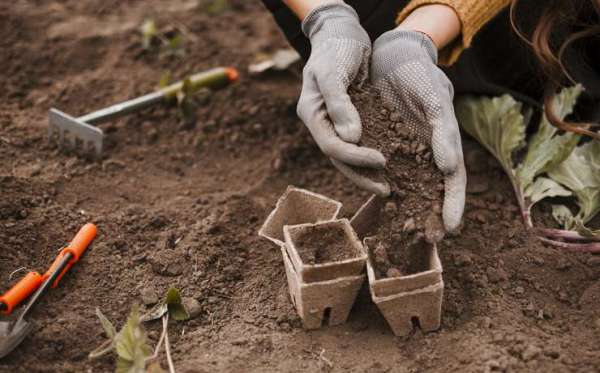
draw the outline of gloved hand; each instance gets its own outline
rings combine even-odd
[[[385,102],[399,112],[405,125],[418,136],[421,142],[431,145],[436,166],[444,175],[445,192],[442,215],[446,231],[455,230],[459,225],[463,214],[465,199],[466,177],[459,129],[453,107],[453,86],[446,76],[437,66],[437,50],[431,39],[423,33],[399,29],[394,29],[383,34],[373,43],[373,55],[371,65],[371,80]]]
[[[330,157],[334,165],[343,171],[349,169],[348,165],[380,169],[384,168],[386,160],[378,150],[356,146],[361,137],[362,129],[360,117],[347,92],[348,87],[352,84],[361,85],[368,77],[371,52],[370,38],[360,24],[356,11],[342,1],[333,1],[315,8],[307,15],[302,23],[302,30],[311,42],[311,55],[303,70],[303,85],[296,112],[309,130],[321,150]],[[380,195],[390,194],[388,184],[358,182],[360,186]]]

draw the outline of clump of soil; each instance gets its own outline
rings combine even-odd
[[[395,277],[422,271],[425,264],[412,254],[422,253],[424,245],[438,242],[445,236],[441,219],[441,208],[444,187],[441,172],[436,168],[429,144],[425,144],[401,122],[401,116],[397,111],[385,106],[378,93],[371,87],[366,87],[360,90],[352,88],[350,95],[361,117],[363,128],[361,145],[377,149],[383,153],[387,160],[386,168],[382,173],[364,169],[358,170],[361,174],[380,180],[384,179],[391,185],[392,193],[387,202],[382,222],[374,234],[375,247],[371,248],[375,264],[379,277]]]
[[[345,230],[339,226],[326,225],[324,226],[313,226],[306,229],[299,233],[295,240],[295,245],[303,262],[310,265],[337,261],[349,259],[355,257],[357,253],[347,236]]]

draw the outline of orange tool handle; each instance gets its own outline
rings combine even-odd
[[[7,315],[11,313],[15,307],[35,291],[40,286],[44,279],[38,272],[32,271],[25,276],[3,295],[0,298],[0,303],[4,304],[4,309],[2,310],[2,314]]]
[[[227,76],[229,80],[229,82],[234,82],[238,80],[239,78],[239,74],[238,70],[232,67],[225,67],[225,71]]]
[[[52,288],[55,288],[66,272],[78,261],[80,257],[95,237],[97,232],[95,224],[87,223],[80,229],[68,246],[62,249],[50,267],[42,277],[45,281],[56,269],[64,255],[71,254],[72,257],[69,263],[60,274],[52,285]]]

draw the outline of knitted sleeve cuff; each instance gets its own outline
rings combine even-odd
[[[399,14],[396,21],[397,24],[401,23],[411,12],[420,6],[434,4],[442,4],[447,5],[454,9],[458,15],[461,23],[461,38],[444,48],[439,55],[439,63],[442,65],[451,65],[457,60],[463,50],[469,47],[474,36],[483,26],[505,7],[510,3],[510,0],[488,0],[484,1],[478,0],[412,0]]]

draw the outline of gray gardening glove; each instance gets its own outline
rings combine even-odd
[[[382,34],[373,44],[373,54],[371,66],[371,80],[385,102],[400,113],[402,122],[425,144],[431,144],[435,163],[444,176],[445,193],[442,213],[445,229],[449,231],[455,230],[460,225],[465,203],[466,173],[464,165],[459,129],[453,107],[453,86],[447,77],[437,66],[437,49],[429,37],[419,32],[395,29]]]
[[[360,24],[356,11],[342,1],[332,1],[314,9],[307,15],[302,24],[303,33],[311,40],[311,55],[303,70],[303,85],[297,108],[298,115],[308,128],[320,149],[331,158],[334,165],[344,171],[349,165],[379,169],[385,168],[385,157],[376,150],[355,145],[360,140],[362,129],[360,117],[347,92],[348,88],[351,84],[361,85],[368,77],[371,46],[369,37]],[[359,183],[360,186],[378,194],[389,194],[389,185],[368,181]]]

